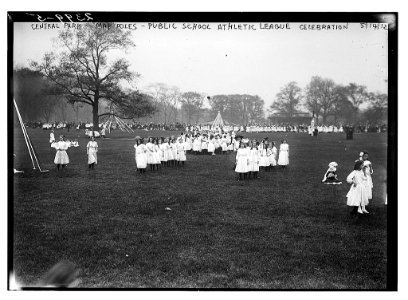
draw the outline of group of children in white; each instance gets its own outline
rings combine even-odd
[[[243,180],[252,178],[257,179],[260,170],[270,171],[272,167],[279,165],[284,169],[289,163],[289,146],[284,138],[281,143],[278,152],[275,142],[269,142],[267,138],[259,141],[228,134],[220,135],[197,134],[191,135],[182,133],[179,137],[155,138],[150,137],[146,139],[136,136],[135,153],[136,168],[141,174],[146,172],[146,167],[150,166],[151,171],[158,170],[159,166],[184,165],[187,159],[186,153],[215,155],[221,153],[236,152],[234,171],[238,174],[237,180]],[[347,195],[347,205],[353,207],[351,214],[368,214],[366,207],[372,198],[373,183],[372,179],[373,169],[367,152],[361,152],[359,159],[355,161],[354,169],[347,177],[347,182],[352,185]],[[58,171],[69,163],[69,158],[67,152],[67,148],[80,146],[76,140],[72,141],[66,140],[61,134],[59,142],[55,141],[54,132],[50,133],[50,144],[56,151],[54,162]],[[87,145],[88,165],[92,170],[97,163],[98,144],[92,135]],[[322,182],[326,184],[342,184],[337,175],[337,162],[330,162]]]
[[[372,198],[373,181],[372,180],[373,168],[371,163],[368,159],[368,152],[365,151],[360,153],[359,159],[355,161],[354,170],[348,175],[346,181],[352,186],[346,196],[347,198],[347,205],[353,207],[351,214],[355,215],[356,213],[365,214],[369,213],[366,208]],[[326,184],[339,184],[343,183],[337,178],[337,168],[338,164],[335,162],[331,162],[328,169],[325,174],[322,182]]]
[[[60,135],[60,141],[56,142],[53,130],[50,134],[50,140],[49,140],[51,147],[56,150],[56,154],[54,159],[54,163],[59,171],[61,167],[61,172],[65,166],[69,164],[69,157],[67,153],[68,148],[73,147],[79,147],[79,144],[77,140],[71,141],[67,139],[62,135]],[[94,169],[94,167],[97,163],[97,159],[98,145],[93,136],[92,136],[90,141],[88,142],[87,147],[88,163],[89,169]]]

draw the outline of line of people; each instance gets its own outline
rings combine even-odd
[[[272,167],[278,165],[284,168],[289,164],[289,146],[286,140],[282,140],[279,151],[279,155],[274,141],[270,143],[265,139],[260,142],[256,141],[256,139],[251,140],[247,139],[241,139],[239,142],[239,148],[236,155],[235,171],[238,175],[237,179],[238,181],[252,178],[259,179],[259,172],[262,168],[266,171],[270,171]]]
[[[145,173],[148,165],[149,165],[151,171],[158,170],[162,166],[167,166],[184,165],[187,159],[186,156],[186,152],[189,147],[185,139],[181,138],[182,137],[176,138],[172,137],[168,138],[154,138],[150,137],[146,140],[136,136],[136,144],[134,145],[135,151],[135,158],[137,170],[141,173]]]

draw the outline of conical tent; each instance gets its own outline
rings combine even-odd
[[[221,127],[225,125],[225,123],[223,119],[222,118],[220,111],[218,111],[218,113],[215,119],[212,123],[212,127]]]

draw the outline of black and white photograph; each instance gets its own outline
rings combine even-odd
[[[8,124],[8,290],[97,290],[104,289],[222,291],[397,291],[397,90],[398,12],[195,12],[8,11]]]

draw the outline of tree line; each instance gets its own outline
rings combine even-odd
[[[87,108],[91,111],[93,123],[97,124],[102,116],[115,115],[124,119],[138,119],[146,117],[157,123],[182,122],[191,124],[213,119],[219,111],[227,122],[237,124],[261,123],[266,121],[264,111],[264,100],[257,95],[239,94],[207,96],[195,91],[182,92],[179,88],[160,83],[151,84],[143,91],[134,88],[134,81],[141,75],[130,70],[130,63],[124,58],[110,59],[112,51],[123,50],[136,46],[130,38],[130,31],[123,31],[115,26],[96,26],[92,23],[87,23],[78,30],[65,29],[60,32],[57,39],[59,44],[53,52],[45,54],[41,61],[31,63],[31,67],[14,70],[14,95],[25,119],[32,120],[44,119],[48,121],[57,110],[63,119],[66,106],[71,104],[78,120],[79,111]],[[299,112],[302,106],[322,119],[324,124],[330,116],[335,120],[358,121],[360,105],[369,101],[370,109],[367,115],[372,119],[379,119],[387,109],[387,95],[368,92],[364,86],[351,83],[346,86],[336,85],[333,80],[314,76],[304,91],[298,87],[296,82],[290,82],[283,87],[270,107],[269,120],[277,113],[291,118]]]
[[[299,87],[296,82],[292,81],[285,85],[276,96],[275,100],[270,107],[270,112],[282,114],[290,118],[296,115],[303,107],[313,114],[324,123],[325,125],[330,117],[334,123],[338,122],[354,124],[367,121],[371,123],[375,123],[383,121],[387,119],[388,100],[388,95],[376,92],[369,92],[365,86],[354,83],[350,83],[344,86],[337,84],[332,80],[318,76],[314,76],[304,90]],[[367,104],[364,112],[362,113],[361,108],[363,104]]]

